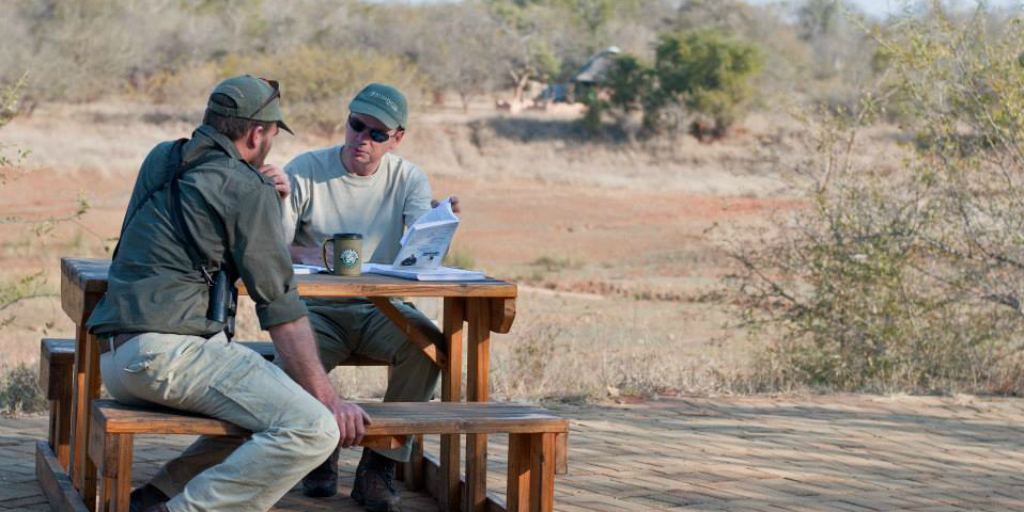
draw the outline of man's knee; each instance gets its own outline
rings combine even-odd
[[[318,425],[319,429],[322,434],[320,437],[322,451],[329,455],[336,449],[340,441],[340,432],[337,420],[325,407],[325,413],[318,418]]]
[[[303,418],[296,422],[295,426],[289,429],[294,437],[301,439],[314,454],[322,454],[325,458],[331,454],[340,441],[340,433],[337,421],[326,407],[321,406],[312,411]]]

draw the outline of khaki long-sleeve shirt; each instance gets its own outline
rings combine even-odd
[[[212,273],[230,260],[255,303],[260,324],[264,329],[306,316],[306,308],[298,296],[289,254],[281,226],[281,204],[273,184],[239,156],[234,144],[226,137],[205,125],[198,128],[183,149],[183,160],[188,163],[211,151],[222,152],[224,156],[190,170],[181,179],[180,186],[183,217]],[[155,332],[194,335],[210,335],[223,329],[225,325],[206,319],[210,291],[201,273],[193,268],[182,237],[176,230],[170,216],[167,158],[174,143],[165,141],[154,148],[143,163],[126,213],[119,250],[110,268],[107,293],[96,307],[87,324],[91,332],[102,335],[129,332]],[[140,203],[149,190],[157,190],[144,205]]]

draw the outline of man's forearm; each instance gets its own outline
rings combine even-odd
[[[307,317],[301,317],[295,321],[270,327],[269,331],[278,355],[282,360],[285,371],[302,387],[320,401],[325,401],[334,396],[335,392],[319,359],[316,348],[313,332]]]
[[[318,265],[323,266],[323,260],[322,253],[320,248],[303,247],[301,246],[291,245],[289,248],[290,255],[293,263],[297,263],[311,265]],[[331,256],[329,252],[328,256]]]

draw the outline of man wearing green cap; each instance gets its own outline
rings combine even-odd
[[[225,80],[212,91],[203,121],[190,140],[160,143],[149,153],[138,175],[109,273],[107,291],[86,325],[98,337],[102,377],[112,397],[129,405],[159,405],[204,414],[232,422],[252,432],[251,437],[201,437],[180,456],[163,467],[153,480],[132,493],[131,511],[238,511],[267,510],[309,471],[329,457],[337,447],[358,444],[370,419],[358,406],[340,400],[319,361],[305,305],[299,298],[280,222],[282,208],[273,181],[262,175],[276,172],[264,163],[279,128],[290,131],[282,119],[278,83],[246,75]],[[237,277],[244,281],[262,327],[270,331],[282,368],[266,362],[255,352],[231,342],[225,332],[231,320],[220,305]]]
[[[344,144],[301,154],[286,166],[289,186],[280,191],[289,192],[284,202],[284,233],[295,262],[321,265],[320,244],[335,233],[361,233],[365,262],[391,263],[398,253],[403,230],[431,208],[431,186],[417,166],[392,152],[401,144],[407,128],[408,106],[405,96],[393,87],[374,83],[363,88],[350,103]],[[392,363],[393,368],[384,401],[428,401],[434,392],[440,369],[368,300],[307,300],[321,361],[328,372],[353,353]],[[351,496],[371,511],[398,511],[399,497],[392,483],[395,463],[409,460],[410,445],[390,450],[363,450]],[[307,496],[333,496],[337,490],[337,459],[333,456],[303,481]],[[412,305],[397,300],[392,303],[439,346],[443,346],[443,337],[435,325]]]

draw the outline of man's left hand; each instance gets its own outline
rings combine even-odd
[[[461,212],[461,209],[459,205],[459,199],[455,196],[451,196],[451,204],[453,212],[457,214]],[[438,206],[440,202],[436,200],[431,200],[431,207],[434,208]]]
[[[278,167],[270,164],[266,164],[259,168],[259,172],[274,182],[275,189],[279,192],[281,198],[286,198],[290,192],[290,184],[287,175]]]

